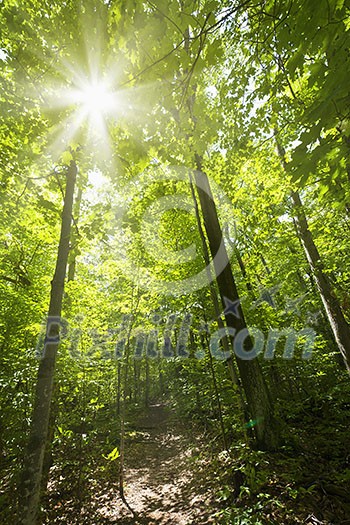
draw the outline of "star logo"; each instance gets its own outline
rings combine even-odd
[[[278,292],[281,287],[280,285],[275,285],[275,286],[268,288],[261,288],[260,291],[260,295],[258,299],[253,302],[253,307],[254,309],[265,302],[275,309],[277,308],[275,298],[275,296]]]
[[[232,302],[231,300],[226,297],[224,297],[225,308],[223,314],[224,316],[231,314],[235,316],[236,318],[240,318],[239,308],[240,304],[240,299],[238,299]]]
[[[309,324],[317,324],[319,317],[323,314],[319,311],[317,312],[311,313],[309,312],[307,316],[306,322]]]
[[[299,306],[300,307],[306,295],[306,294],[303,295],[294,299],[288,297],[286,299],[285,313],[300,315],[301,314],[300,310]]]

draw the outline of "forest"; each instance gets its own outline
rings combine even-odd
[[[159,525],[345,525],[350,522],[350,3],[346,0],[0,0],[0,484],[0,525],[107,525],[112,524]]]

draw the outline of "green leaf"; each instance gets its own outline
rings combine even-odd
[[[68,166],[73,159],[73,157],[70,151],[65,151],[62,155],[62,160],[63,164],[67,165]]]
[[[113,461],[117,459],[120,455],[120,453],[117,447],[115,447],[107,456],[103,455],[104,458],[110,461]]]

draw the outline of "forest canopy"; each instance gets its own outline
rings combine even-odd
[[[203,443],[216,442],[209,464],[219,492],[211,523],[346,523],[350,504],[345,488],[350,479],[348,426],[350,355],[350,9],[346,0],[144,0],[70,0],[64,1],[2,0],[0,4],[0,196],[2,219],[0,225],[0,414],[1,522],[34,525],[38,523],[69,523],[63,510],[61,522],[55,494],[74,508],[70,523],[99,523],[96,513],[83,522],[82,513],[92,492],[91,478],[105,462],[114,466],[99,470],[103,487],[118,480],[119,497],[130,511],[124,489],[132,425],[142,414],[162,421],[164,407],[198,432],[209,432]],[[314,451],[307,434],[315,426],[320,437]],[[303,479],[311,461],[317,463]]]

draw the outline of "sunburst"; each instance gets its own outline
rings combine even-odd
[[[46,125],[47,135],[39,139],[42,157],[57,162],[63,153],[75,145],[83,146],[93,163],[99,165],[101,160],[116,160],[112,154],[116,135],[115,129],[119,128],[129,135],[138,130],[137,138],[153,121],[148,118],[153,111],[154,86],[150,83],[135,86],[130,71],[130,64],[127,57],[111,48],[98,33],[88,32],[88,24],[81,37],[71,45],[60,48],[55,44],[46,42],[45,58],[42,50],[32,50],[37,62],[43,61],[42,69],[36,76],[28,69],[23,67],[23,83],[20,87],[23,101],[23,113],[29,115],[28,109],[35,108],[33,114],[39,113]]]
[[[110,140],[109,125],[115,124],[119,118],[123,117],[130,107],[130,102],[126,100],[126,92],[118,89],[118,81],[111,72],[107,75],[99,69],[85,74],[82,70],[74,71],[68,83],[55,83],[50,87],[45,87],[44,103],[42,105],[43,110],[57,111],[60,113],[57,124],[55,124],[53,131],[56,138],[49,146],[50,152],[58,154],[68,147],[71,142],[77,140],[83,140],[95,146],[95,154],[105,154],[110,148]],[[84,134],[84,140],[80,137]],[[71,70],[70,64],[67,69]]]

